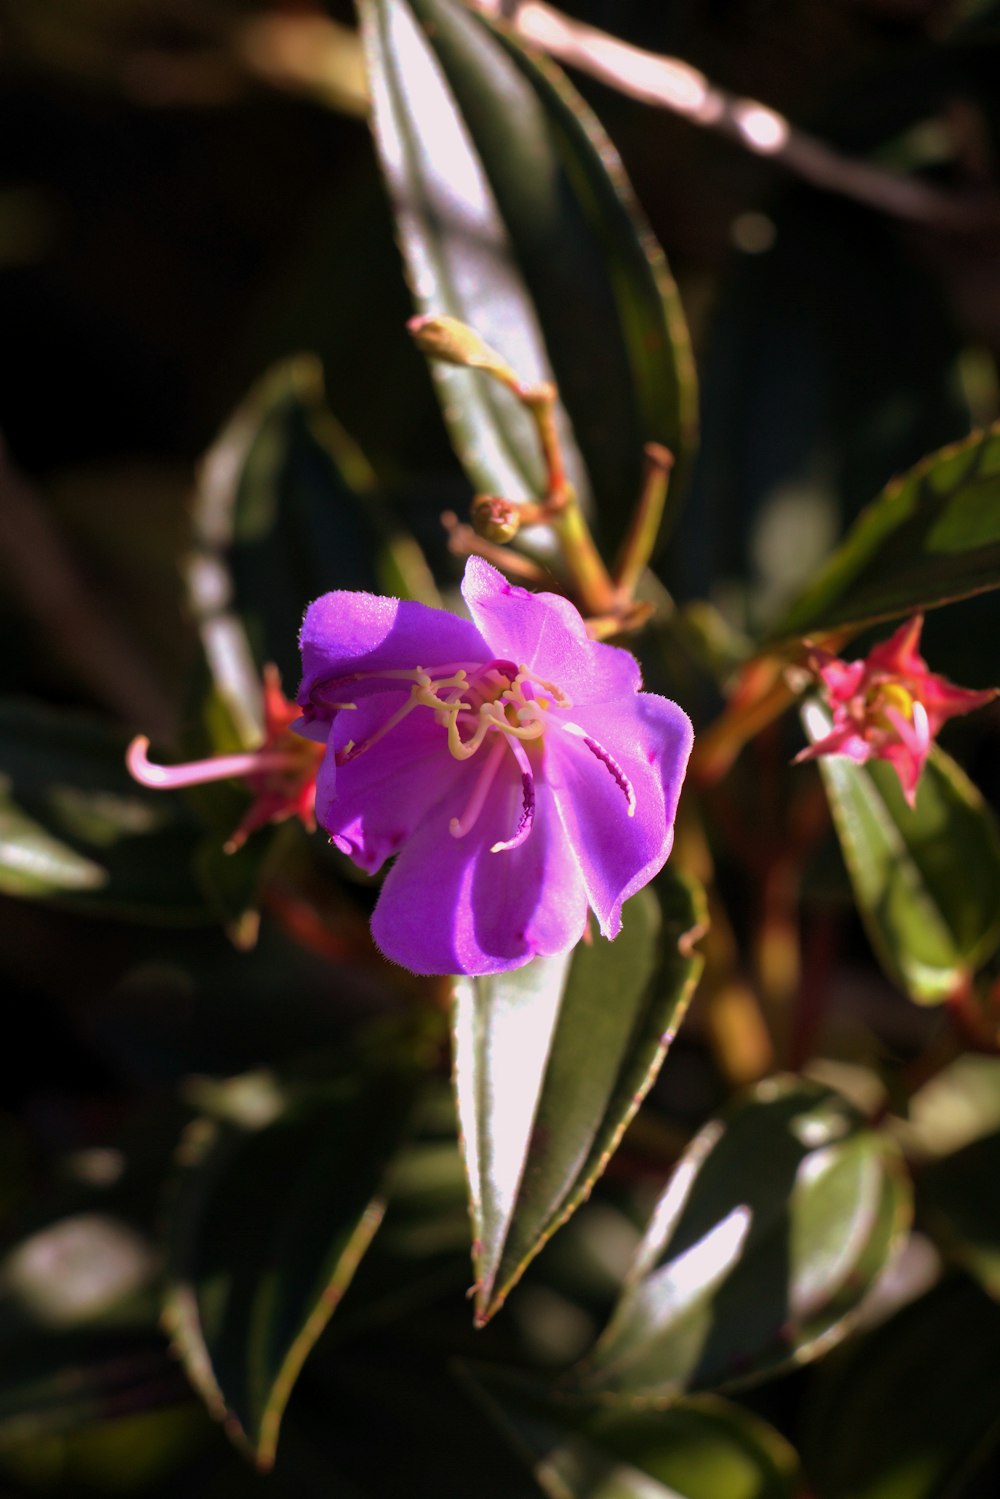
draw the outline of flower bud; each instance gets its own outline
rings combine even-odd
[[[457,319],[446,316],[418,316],[409,320],[407,327],[421,352],[427,357],[463,367],[483,370],[511,388],[517,387],[519,383],[516,374],[499,354],[487,345],[475,331]]]
[[[521,525],[520,507],[512,502],[501,497],[482,495],[476,497],[471,507],[470,517],[473,528],[480,537],[495,543],[506,543],[516,535]]]

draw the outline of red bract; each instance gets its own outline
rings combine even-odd
[[[984,706],[997,697],[997,689],[978,691],[958,687],[941,676],[930,672],[918,649],[924,616],[918,614],[862,659],[848,663],[817,647],[811,649],[809,663],[823,684],[834,722],[831,732],[799,753],[795,763],[826,755],[843,754],[860,764],[876,758],[888,761],[896,771],[909,806],[914,806],[918,784],[931,744],[946,720]]]
[[[138,782],[153,789],[175,789],[225,779],[243,779],[255,797],[249,809],[225,844],[225,852],[232,853],[241,847],[251,833],[271,822],[281,822],[295,815],[311,831],[315,826],[314,810],[317,773],[324,749],[299,736],[289,727],[300,711],[284,697],[276,667],[267,666],[263,676],[264,740],[259,749],[172,766],[156,765],[148,759],[149,739],[139,736],[130,744],[126,759],[129,770]]]

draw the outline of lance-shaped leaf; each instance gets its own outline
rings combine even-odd
[[[376,140],[387,179],[413,293],[420,312],[457,317],[475,329],[528,382],[555,378],[562,397],[568,470],[585,501],[593,501],[603,533],[617,541],[627,522],[628,502],[639,493],[643,443],[658,441],[680,456],[690,445],[694,414],[692,365],[683,317],[661,252],[639,219],[617,157],[596,121],[559,71],[535,61],[457,0],[359,0],[372,89]],[[476,489],[517,501],[540,493],[543,477],[532,423],[511,393],[475,371],[436,365],[444,413],[455,445]]]
[[[284,1084],[268,1073],[237,1078],[220,1088],[211,1115],[195,1121],[189,1132],[171,1204],[166,1324],[191,1378],[209,1408],[265,1469],[273,1463],[282,1414],[304,1362],[344,1292],[381,1219],[383,1178],[408,1114],[412,1096],[411,1082],[405,1075],[353,1076],[309,1086]]]
[[[43,899],[110,917],[179,924],[201,923],[210,919],[209,907],[190,870],[201,828],[178,800],[147,792],[131,779],[125,767],[125,739],[112,728],[77,714],[25,702],[7,702],[0,707],[0,892],[29,899]]]
[[[871,1128],[836,1092],[818,1085],[790,1077],[769,1080],[698,1134],[679,1164],[654,1213],[609,1326],[573,1380],[582,1391],[663,1405],[682,1393],[747,1381],[818,1354],[843,1334],[853,1312],[887,1262],[909,1215],[910,1191],[895,1144]]]
[[[331,588],[379,591],[378,553],[383,537],[373,475],[366,461],[327,409],[319,361],[301,355],[278,364],[263,376],[225,427],[201,466],[195,511],[196,532],[202,552],[189,577],[204,631],[226,605],[243,622],[258,668],[269,660],[279,665],[287,692],[293,691],[300,671],[296,642],[306,604]]]
[[[808,589],[780,619],[770,636],[774,640],[848,626],[853,627],[910,614],[1000,587],[1000,427],[995,426],[933,454],[889,484],[861,516]]]
[[[699,976],[702,960],[690,947],[706,924],[702,892],[669,874],[625,905],[623,936],[613,944],[600,940],[509,973],[457,982],[455,1012],[455,1080],[471,1198],[477,1322],[484,1323],[495,1313],[534,1255],[588,1195],[657,1072]]]
[[[579,1410],[546,1397],[546,1391],[504,1371],[467,1366],[462,1371],[499,1426],[529,1462],[541,1491],[551,1499],[718,1499],[739,1494],[744,1499],[793,1499],[800,1489],[797,1456],[780,1435],[763,1420],[718,1397],[702,1396],[680,1401],[667,1411]]]
[[[886,762],[873,761],[859,766],[845,756],[823,756],[819,763],[836,828],[860,912],[874,948],[888,975],[919,1003],[939,1003],[951,995],[1000,944],[1000,833],[989,807],[955,762],[935,747],[926,762],[913,810],[907,805],[894,769]],[[808,704],[802,713],[808,736],[815,741],[829,732],[830,718],[818,704]]]

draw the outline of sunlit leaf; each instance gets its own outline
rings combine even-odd
[[[252,1451],[261,1468],[273,1464],[282,1414],[302,1365],[339,1301],[382,1218],[384,1173],[398,1141],[411,1103],[412,1083],[402,1075],[354,1075],[308,1086],[287,1083],[267,1072],[231,1080],[213,1093],[211,1113],[191,1126],[171,1206],[166,1322],[189,1375],[210,1408]]]
[[[876,952],[889,975],[918,1003],[945,1001],[1000,944],[1000,837],[993,814],[971,782],[948,756],[934,748],[925,766],[913,810],[907,805],[894,769],[885,761],[859,766],[845,756],[824,756],[818,761],[859,909]],[[829,731],[829,718],[816,703],[803,710],[808,734],[815,740]]]
[[[470,1366],[464,1371],[500,1426],[530,1462],[540,1489],[552,1499],[724,1499],[792,1499],[799,1491],[797,1458],[784,1439],[761,1419],[717,1397],[698,1397],[678,1402],[667,1411],[581,1411],[546,1400],[544,1389],[499,1371]]]
[[[652,1081],[681,1020],[702,965],[690,946],[705,924],[702,892],[669,875],[626,905],[622,938],[610,944],[598,938],[556,958],[538,959],[516,972],[457,982],[455,1016],[455,1076],[472,1205],[477,1320],[491,1317],[542,1245],[587,1196]]]
[[[682,1393],[741,1382],[815,1355],[835,1341],[888,1261],[909,1213],[910,1189],[893,1142],[869,1127],[841,1096],[824,1087],[790,1077],[766,1081],[724,1115],[704,1127],[681,1160],[654,1213],[627,1280],[625,1292],[593,1354],[579,1370],[576,1382],[583,1391],[663,1404]]]
[[[630,501],[639,493],[642,444],[656,440],[681,457],[690,448],[694,405],[691,359],[679,304],[660,251],[639,219],[615,152],[585,105],[556,68],[528,58],[518,45],[455,0],[359,0],[374,102],[374,126],[415,298],[421,312],[453,315],[473,327],[527,381],[556,378],[567,419],[563,429],[570,475],[611,541],[622,537]],[[465,369],[436,366],[445,416],[457,449],[476,488],[517,501],[540,492],[542,476],[532,424],[514,398],[493,382]]]
[[[995,426],[929,456],[907,473],[891,482],[861,516],[815,580],[783,616],[770,634],[773,639],[892,619],[1000,587],[1000,428]]]

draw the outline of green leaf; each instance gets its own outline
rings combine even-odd
[[[995,1187],[1000,1173],[1000,1132],[994,1132],[972,1141],[962,1148],[926,1166],[919,1176],[919,1202],[923,1219],[945,1253],[973,1276],[994,1300],[1000,1301],[1000,1203]]]
[[[47,1332],[21,1344],[4,1359],[4,1374],[0,1382],[0,1453],[47,1437],[96,1426],[122,1410],[155,1409],[184,1399],[184,1379],[169,1359],[161,1336],[155,1331],[127,1330],[114,1333]]]
[[[859,766],[845,756],[823,756],[819,765],[859,909],[874,948],[888,975],[918,1003],[938,1003],[948,998],[1000,944],[1000,835],[993,815],[974,786],[948,756],[935,747],[926,762],[913,810],[906,804],[896,772],[884,761]],[[830,719],[818,704],[808,704],[802,713],[808,735],[815,740],[829,732]]]
[[[190,866],[202,830],[178,799],[147,791],[134,782],[125,768],[125,737],[99,722],[70,712],[22,702],[0,704],[0,889],[4,894],[56,903],[113,917],[184,925],[205,922],[211,915]]]
[[[263,376],[231,419],[202,464],[195,514],[196,530],[203,552],[190,577],[198,613],[209,621],[232,609],[244,626],[258,668],[268,661],[277,662],[287,691],[292,691],[301,671],[296,643],[306,605],[320,594],[336,588],[377,591],[378,514],[371,491],[375,480],[367,464],[326,408],[321,369],[315,358],[300,355],[276,366]]]
[[[639,494],[643,443],[660,441],[681,458],[691,447],[694,412],[693,370],[682,313],[662,255],[637,213],[618,159],[595,119],[557,68],[529,59],[517,45],[455,0],[359,0],[373,96],[375,136],[391,195],[414,297],[421,312],[456,317],[475,329],[526,380],[555,379],[562,396],[568,471],[586,503],[592,503],[607,540],[619,540],[626,527],[630,502]],[[543,477],[532,424],[512,394],[474,371],[435,365],[446,422],[475,488],[516,501],[541,493]]]
[[[818,1499],[958,1499],[969,1492],[968,1482],[1000,1440],[1000,1310],[971,1283],[957,1279],[941,1285],[847,1348],[822,1371],[805,1411],[803,1457]]]
[[[935,607],[1000,587],[1000,426],[994,426],[928,456],[908,472],[893,480],[863,513],[817,577],[769,634],[772,641],[847,626],[854,628]]]
[[[575,1375],[577,1387],[587,1393],[626,1397],[630,1402],[665,1403],[685,1392],[755,1379],[822,1352],[846,1330],[850,1317],[888,1261],[909,1214],[910,1188],[893,1141],[869,1128],[843,1098],[829,1089],[790,1076],[763,1082],[728,1112],[704,1127],[686,1151],[657,1207],[628,1276],[625,1292],[593,1354]]]
[[[669,873],[659,883],[659,895],[649,888],[626,905],[622,938],[610,944],[599,938],[553,958],[537,960],[515,972],[457,981],[455,1013],[455,1071],[457,1099],[471,1196],[477,1322],[489,1320],[540,1248],[588,1195],[655,1076],[700,974],[701,958],[690,950],[706,919],[702,893]]]
[[[793,1499],[798,1490],[798,1458],[782,1437],[765,1422],[729,1402],[708,1395],[679,1402],[666,1411],[642,1412],[616,1410],[581,1413],[544,1397],[546,1392],[502,1371],[468,1366],[463,1371],[499,1426],[528,1459],[541,1490],[552,1499]]]
[[[211,1410],[251,1450],[261,1469],[273,1464],[282,1414],[303,1364],[343,1294],[383,1215],[383,1178],[409,1112],[413,1085],[403,1074],[355,1075],[306,1086],[261,1073],[231,1080],[214,1091],[211,1113],[192,1124],[183,1152],[170,1215],[168,1286],[165,1320],[191,1378]]]
[[[702,430],[695,503],[689,508],[678,550],[687,550],[687,572],[673,571],[664,581],[682,586],[685,596],[724,589],[728,617],[768,623],[812,582],[846,528],[889,480],[941,445],[967,435],[971,421],[958,372],[963,338],[940,292],[940,277],[914,255],[892,225],[844,198],[787,179],[770,197],[758,226],[773,242],[749,251],[735,245],[723,270],[700,363]],[[833,103],[824,125],[835,137]],[[738,241],[743,224],[737,221],[732,240]]]

